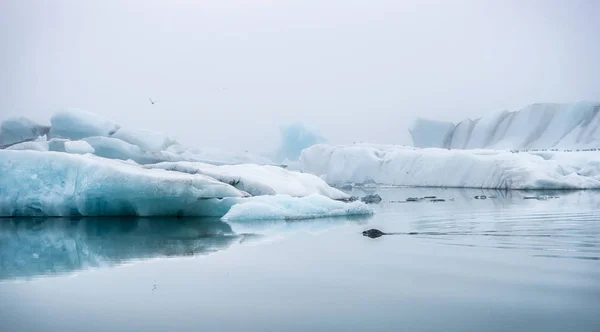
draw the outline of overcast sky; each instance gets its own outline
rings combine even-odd
[[[559,102],[600,99],[600,0],[401,1],[301,0],[143,0],[60,1],[0,0],[0,119],[17,114],[46,122],[54,111],[63,108],[81,108],[96,112],[123,125],[165,132],[190,145],[219,147],[236,150],[270,151],[279,143],[278,125],[300,120],[318,128],[333,144],[366,141],[377,143],[408,143],[407,124],[417,116],[455,121],[504,109],[515,110],[534,102]],[[153,107],[147,98],[159,100]]]

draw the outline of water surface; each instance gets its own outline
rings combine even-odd
[[[257,221],[228,224],[215,219],[119,219],[94,218],[72,219],[0,219],[0,331],[395,331],[600,331],[600,192],[496,192],[472,190],[399,188],[376,189],[383,199],[374,216],[293,221]],[[370,227],[400,234],[371,239],[360,234]],[[410,197],[437,196],[446,202],[401,202]],[[545,200],[523,198],[539,195],[559,196]],[[484,200],[473,198],[478,195],[494,196]]]

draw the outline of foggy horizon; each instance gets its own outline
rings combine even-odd
[[[186,145],[262,153],[272,151],[279,143],[279,126],[299,121],[315,128],[333,144],[363,142],[397,144],[410,144],[408,125],[418,117],[456,122],[503,110],[516,111],[532,103],[549,102],[600,101],[600,44],[598,40],[600,3],[593,1],[475,1],[400,3],[389,1],[282,2],[229,0],[223,1],[149,1],[142,2],[92,1],[24,1],[0,3],[0,40],[6,51],[2,53],[0,87],[5,93],[0,102],[0,120],[19,115],[47,124],[53,112],[70,107],[88,110],[126,127],[159,131],[174,137]],[[149,97],[158,102],[151,106]]]

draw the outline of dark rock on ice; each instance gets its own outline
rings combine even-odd
[[[367,195],[362,198],[361,199],[362,202],[369,204],[374,203],[376,204],[381,202],[382,198],[377,194],[369,194],[371,195]]]

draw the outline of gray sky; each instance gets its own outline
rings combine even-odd
[[[55,110],[69,106],[94,111],[123,125],[165,132],[190,145],[219,147],[236,150],[270,151],[279,141],[278,125],[299,120],[316,127],[333,143],[368,141],[376,143],[409,143],[407,125],[417,116],[455,121],[503,109],[515,110],[529,103],[600,99],[600,1],[564,0],[449,1],[257,0],[143,0],[62,1],[0,0],[0,119],[13,115],[23,115],[45,122]],[[159,101],[152,107],[148,96]]]

